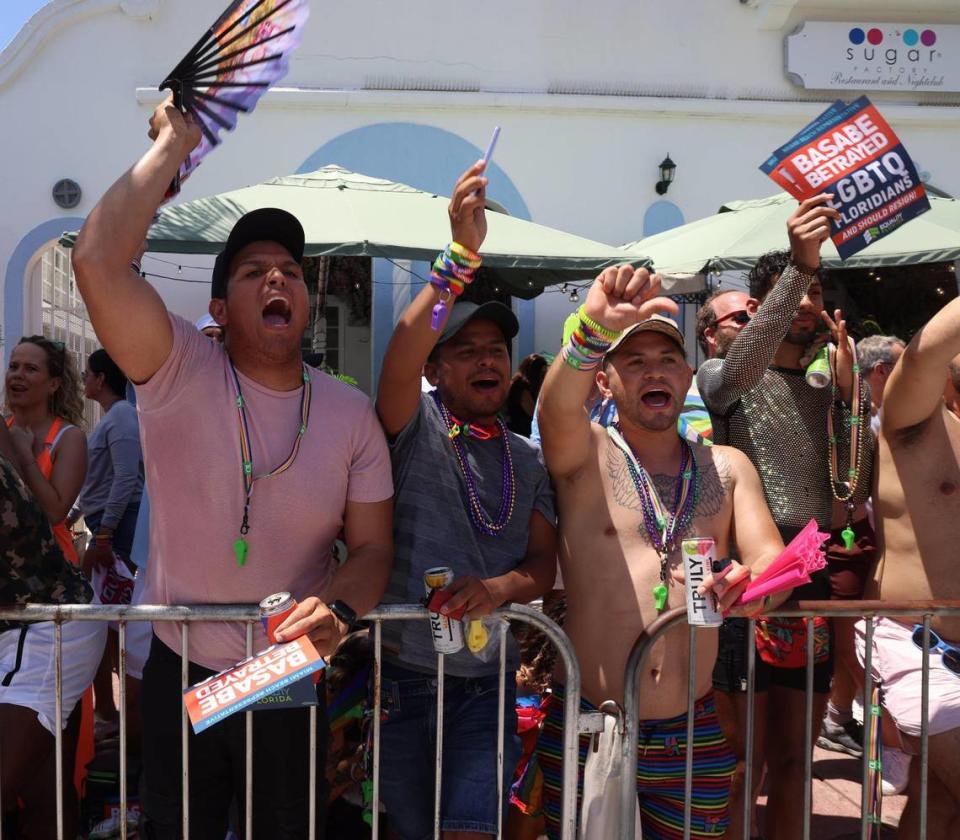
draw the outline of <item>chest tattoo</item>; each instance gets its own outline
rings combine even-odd
[[[693,521],[703,518],[710,518],[719,514],[725,504],[732,480],[729,461],[721,452],[711,451],[708,457],[698,457],[700,469],[700,494]],[[628,468],[625,455],[615,446],[608,443],[606,450],[606,466],[612,489],[614,500],[619,506],[642,515],[641,503]],[[667,506],[671,505],[677,491],[678,475],[650,474],[651,478],[659,496]],[[638,531],[646,543],[650,542],[642,521],[638,525]],[[691,531],[689,526],[683,533],[684,536]]]

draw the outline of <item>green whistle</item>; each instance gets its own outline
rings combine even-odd
[[[238,567],[242,567],[246,564],[248,549],[248,543],[244,538],[240,538],[235,541],[233,546]]]
[[[666,605],[668,593],[667,587],[662,582],[656,586],[652,590],[657,611],[662,611]]]
[[[852,528],[848,525],[841,533],[845,548],[848,552],[854,548],[855,538],[855,533]]]

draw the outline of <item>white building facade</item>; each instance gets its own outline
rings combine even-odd
[[[608,243],[624,243],[715,212],[727,200],[767,196],[778,190],[758,169],[759,163],[836,98],[872,97],[930,182],[947,193],[960,196],[960,4],[955,0],[605,0],[488,0],[484,3],[368,0],[337,4],[312,0],[312,14],[289,74],[193,173],[180,198],[187,200],[331,163],[447,195],[460,172],[481,155],[493,125],[503,126],[488,193],[512,214]],[[0,54],[0,126],[3,196],[0,212],[0,305],[4,362],[19,336],[70,320],[77,352],[86,352],[89,336],[66,275],[56,274],[67,289],[56,298],[54,276],[64,265],[51,248],[63,231],[77,229],[106,187],[147,148],[146,119],[163,96],[155,87],[219,13],[226,0],[51,0]],[[409,273],[375,259],[370,331],[340,332],[341,348],[366,346],[360,385],[371,388],[394,321],[416,287]],[[210,259],[156,256],[144,266],[172,310],[194,319],[206,309]],[[549,291],[532,302],[513,301],[523,326],[515,354],[557,350],[562,320],[576,305],[565,292]],[[657,194],[658,163],[669,154],[677,173],[666,195]]]

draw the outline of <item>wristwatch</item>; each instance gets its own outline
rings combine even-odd
[[[336,618],[342,622],[350,629],[357,621],[357,615],[354,609],[343,601],[338,599],[327,605],[329,610]]]

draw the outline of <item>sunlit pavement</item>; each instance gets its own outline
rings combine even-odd
[[[813,814],[811,822],[811,837],[817,840],[860,840],[861,776],[861,760],[838,753],[816,748],[814,752],[813,775]],[[894,840],[900,816],[906,803],[906,796],[884,796],[882,810],[883,828],[881,840]],[[759,801],[761,826],[763,825],[766,797],[762,796]],[[802,791],[798,791],[798,796],[802,796]]]

